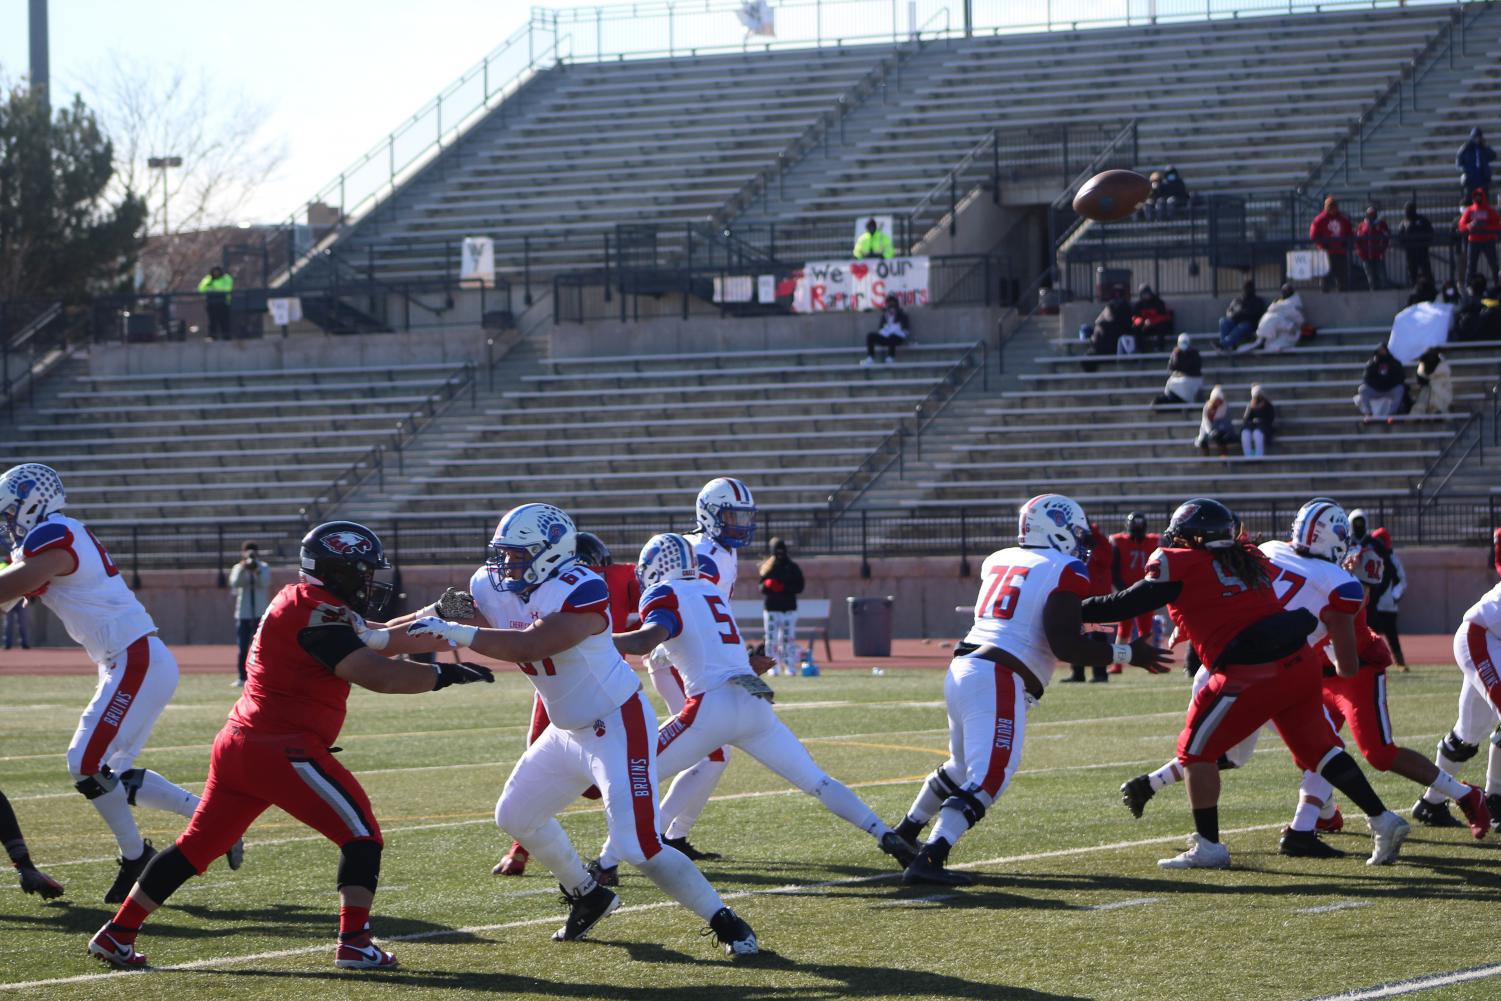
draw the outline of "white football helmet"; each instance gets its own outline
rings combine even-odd
[[[577,532],[572,519],[560,509],[550,504],[530,503],[516,507],[503,516],[487,549],[487,569],[492,584],[498,591],[523,592],[531,590],[576,562]]]
[[[22,463],[0,474],[0,518],[14,545],[19,546],[31,529],[50,515],[61,510],[67,504],[61,478],[51,467],[37,463]]]
[[[1338,564],[1349,550],[1351,535],[1349,520],[1343,508],[1330,499],[1320,497],[1309,501],[1300,508],[1292,524],[1290,541],[1296,551]]]
[[[693,580],[699,577],[697,556],[691,544],[681,535],[673,533],[663,533],[652,537],[644,546],[636,565],[636,576],[643,590],[667,580]]]
[[[756,506],[751,493],[744,483],[735,478],[721,477],[709,481],[699,492],[696,502],[696,519],[699,530],[727,549],[740,549],[751,542],[756,525]]]
[[[1019,510],[1017,542],[1023,548],[1052,548],[1082,560],[1087,559],[1091,534],[1086,517],[1080,505],[1068,497],[1057,494],[1044,494],[1029,500]]]

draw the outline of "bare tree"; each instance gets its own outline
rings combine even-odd
[[[195,282],[208,263],[214,263],[225,240],[225,229],[239,224],[254,191],[278,169],[287,154],[283,140],[266,135],[269,110],[236,92],[214,86],[206,73],[117,55],[88,85],[116,153],[115,186],[144,195],[150,210],[148,234],[167,238],[151,240],[141,262],[145,288],[152,291],[178,289]],[[183,166],[164,170],[148,168],[149,157],[181,156]]]

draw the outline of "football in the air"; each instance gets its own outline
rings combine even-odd
[[[1099,222],[1117,221],[1130,216],[1149,195],[1152,186],[1147,178],[1133,171],[1122,169],[1112,169],[1096,175],[1083,185],[1073,199],[1072,208],[1081,216]]]

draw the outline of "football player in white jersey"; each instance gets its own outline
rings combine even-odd
[[[1106,642],[1083,634],[1081,602],[1090,593],[1086,564],[1090,530],[1080,505],[1063,495],[1045,494],[1030,500],[1019,509],[1017,546],[995,552],[984,561],[971,631],[956,648],[943,685],[949,720],[950,758],[924,784],[896,833],[914,842],[930,818],[939,815],[934,831],[904,872],[904,882],[968,886],[974,877],[945,868],[950,849],[1005,791],[1019,764],[1027,714],[1043,695],[1057,661],[1094,666],[1128,662],[1154,673],[1166,671],[1166,653],[1140,637],[1129,644]]]
[[[756,525],[756,504],[748,487],[738,479],[722,477],[709,481],[698,494],[695,507],[698,530],[684,536],[696,550],[700,574],[716,586],[726,601],[727,612],[738,572],[738,550],[752,542]],[[720,854],[696,850],[687,838],[729,762],[730,748],[718,747],[690,768],[679,773],[661,802],[664,841],[695,860],[718,859]],[[673,715],[683,711],[686,699],[681,673],[675,670],[668,649],[659,645],[644,658],[651,681]]]
[[[621,857],[641,869],[664,892],[709,922],[712,932],[730,955],[755,954],[758,944],[751,928],[726,905],[688,857],[659,841],[656,770],[656,719],[636,676],[617,651],[611,638],[607,587],[600,576],[577,561],[575,524],[560,508],[534,502],[513,509],[502,518],[490,543],[487,564],[476,572],[470,586],[476,608],[473,626],[424,615],[407,628],[411,637],[434,636],[498,660],[513,662],[529,677],[546,706],[551,725],[525,751],[506,782],[495,809],[496,824],[554,873],[572,907],[565,924],[552,936],[559,941],[581,938],[620,903],[617,896],[588,873],[555,815],[592,784],[600,789],[609,835]]]
[[[772,708],[773,691],[755,674],[726,600],[713,582],[700,574],[694,548],[683,535],[664,533],[653,537],[642,550],[636,569],[643,591],[639,609],[643,626],[632,632],[615,634],[614,643],[622,653],[641,654],[663,645],[682,678],[687,697],[684,708],[659,728],[657,743],[658,775],[671,775],[701,759],[709,750],[726,745],[737,747],[823,805],[830,812],[873,837],[882,851],[907,866],[916,849],[890,829],[853,791],[824,772]],[[589,867],[601,881],[613,886],[618,858],[608,840],[598,860]]]
[[[1481,744],[1488,741],[1485,798],[1492,820],[1501,819],[1501,730],[1496,729],[1501,717],[1501,644],[1501,584],[1497,584],[1465,612],[1453,640],[1453,657],[1463,673],[1456,725],[1439,745],[1438,762],[1446,772],[1451,772],[1476,755]],[[1450,814],[1450,824],[1434,818],[1441,807],[1446,816],[1445,798],[1450,795],[1434,787],[1424,792],[1413,814],[1421,822],[1443,826],[1457,825]]]
[[[191,818],[200,798],[153,771],[132,766],[175,690],[180,672],[172,653],[158,637],[155,623],[131,591],[104,547],[84,524],[61,513],[66,501],[62,480],[51,467],[29,462],[0,473],[0,519],[12,545],[10,565],[0,572],[0,609],[8,609],[21,600],[38,601],[55,614],[68,634],[98,666],[99,683],[67,748],[67,764],[77,790],[88,799],[112,831],[120,850],[117,876],[104,897],[106,903],[121,903],[155,852],[142,837],[130,808],[141,805]],[[237,843],[227,856],[231,869],[240,867],[244,844]]]

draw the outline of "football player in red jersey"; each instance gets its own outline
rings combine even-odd
[[[1091,596],[1109,594],[1113,592],[1112,582],[1113,548],[1109,538],[1100,528],[1097,522],[1090,521],[1089,553],[1086,565],[1089,577],[1089,592]],[[1059,683],[1085,683],[1085,664],[1071,664],[1071,672],[1069,677],[1059,679]],[[1091,676],[1088,680],[1094,683],[1104,683],[1109,681],[1106,666],[1102,664],[1091,666]]]
[[[1370,864],[1393,862],[1409,830],[1407,823],[1387,809],[1343,746],[1324,713],[1319,658],[1305,640],[1319,623],[1306,609],[1284,610],[1270,582],[1276,573],[1269,559],[1241,536],[1239,522],[1226,506],[1208,498],[1193,498],[1174,511],[1161,548],[1147,566],[1145,578],[1123,592],[1083,602],[1085,621],[1118,621],[1167,604],[1213,677],[1193,698],[1177,747],[1196,827],[1186,852],[1158,863],[1164,868],[1228,868],[1231,855],[1219,839],[1219,756],[1271,721],[1300,765],[1323,776],[1367,814],[1375,842]],[[1347,676],[1359,669],[1356,661],[1341,654],[1339,672]]]
[[[633,564],[615,564],[607,546],[596,534],[580,531],[577,536],[577,560],[603,577],[609,592],[609,610],[612,632],[624,632],[631,629],[642,590]],[[522,876],[530,855],[519,842],[513,840],[509,851],[492,869],[492,876]],[[534,743],[550,722],[540,695],[534,695],[533,711],[526,742],[528,747]],[[592,786],[582,794],[587,799],[600,799],[600,793],[596,786]]]
[[[494,680],[489,669],[469,664],[423,664],[390,660],[375,650],[420,645],[368,624],[363,616],[378,614],[389,595],[389,582],[376,580],[377,572],[391,569],[378,536],[362,525],[343,521],[320,524],[301,543],[301,580],[282,589],[269,605],[251,645],[244,690],[215,741],[204,794],[187,828],[173,846],[153,857],[115,916],[89,941],[88,953],[113,966],[130,969],[145,967],[147,958],[133,946],[145,919],[183,884],[236,842],[260,814],[274,804],[340,846],[337,880],[341,901],[335,963],[339,968],[374,969],[395,967],[396,958],[371,942],[368,920],[379,875],[383,839],[369,801],[356,778],[335,759],[332,746],[343,724],[351,683],[385,694],[417,694],[459,684]]]
[[[1125,530],[1110,536],[1112,560],[1110,573],[1115,590],[1123,590],[1144,577],[1149,557],[1159,547],[1160,535],[1147,531],[1145,514],[1139,511],[1131,511],[1125,520]],[[1135,637],[1150,638],[1155,645],[1161,638],[1155,635],[1155,610],[1117,624],[1116,642],[1128,643]],[[1123,670],[1123,664],[1110,664],[1109,673],[1118,674]]]

